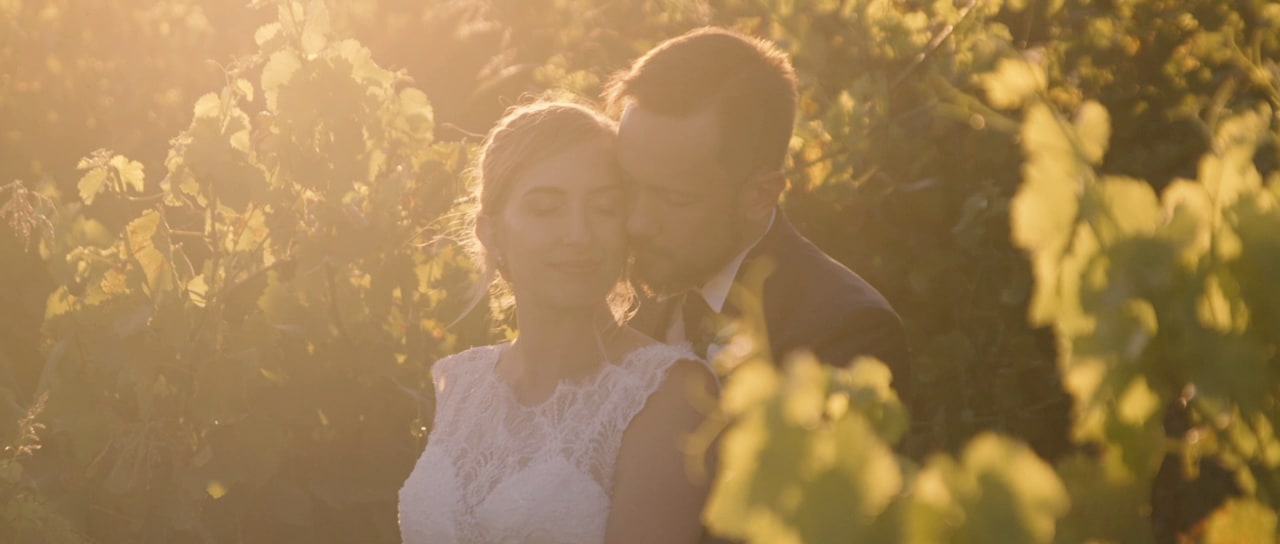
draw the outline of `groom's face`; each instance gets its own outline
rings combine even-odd
[[[719,128],[713,113],[709,112],[680,116],[662,115],[631,105],[624,113],[619,126],[619,162],[630,183],[630,210],[627,227],[634,258],[633,277],[639,283],[656,292],[667,293],[702,285],[735,255],[739,228],[738,200],[740,184],[731,179],[716,156]]]

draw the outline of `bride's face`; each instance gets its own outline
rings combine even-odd
[[[533,164],[513,179],[508,197],[494,226],[494,238],[488,246],[502,257],[506,277],[511,284],[517,306],[535,301],[563,308],[589,307],[603,302],[616,285],[622,273],[626,257],[625,200],[623,181],[616,163],[614,148],[602,141],[589,141],[581,143]]]

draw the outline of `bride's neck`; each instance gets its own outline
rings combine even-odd
[[[526,381],[549,383],[589,375],[606,360],[609,340],[617,326],[607,306],[602,305],[598,308],[578,312],[554,311],[541,311],[531,308],[517,308],[518,338],[513,342],[512,351],[517,355],[518,373]]]

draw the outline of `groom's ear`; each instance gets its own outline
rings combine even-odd
[[[739,204],[745,218],[752,220],[764,220],[773,212],[786,185],[786,178],[781,170],[774,170],[759,173],[747,180],[740,194],[741,200]]]

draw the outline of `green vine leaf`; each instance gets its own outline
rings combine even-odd
[[[1209,517],[1205,525],[1203,535],[1198,541],[1203,544],[1242,544],[1246,543],[1267,544],[1275,542],[1277,531],[1277,512],[1253,499],[1231,499],[1221,506]]]
[[[265,24],[261,26],[255,31],[254,36],[255,43],[262,49],[267,50],[274,50],[275,46],[282,42],[282,27],[279,21]]]
[[[1101,165],[1106,152],[1111,134],[1110,119],[1107,110],[1100,103],[1093,101],[1087,101],[1077,111],[1074,123],[1085,158],[1093,165]]]
[[[77,185],[80,198],[86,205],[92,205],[97,196],[103,189],[110,176],[104,167],[93,167],[81,177]]]
[[[313,55],[321,51],[326,46],[330,29],[330,16],[328,8],[323,0],[311,0],[307,8],[306,19],[300,39],[303,52],[309,55]]]
[[[175,277],[171,262],[172,254],[167,224],[159,210],[148,210],[126,227],[127,245],[145,278],[146,293],[155,298],[161,292],[175,289]]]
[[[290,50],[282,50],[272,54],[262,70],[260,83],[268,111],[277,112],[279,108],[278,97],[280,88],[290,81],[301,65],[296,53]]]
[[[1060,307],[1058,288],[1060,275],[1060,257],[1074,235],[1074,225],[1080,212],[1079,196],[1086,181],[1086,170],[1079,162],[1071,138],[1056,115],[1044,103],[1035,103],[1028,108],[1022,130],[1022,144],[1028,159],[1022,168],[1024,182],[1009,204],[1013,237],[1018,246],[1033,253],[1033,269],[1037,281],[1029,310],[1031,322],[1038,324],[1048,324]]]
[[[1015,109],[1019,107],[1032,96],[1045,90],[1047,86],[1044,67],[1024,59],[1007,57],[1001,59],[994,70],[979,76],[979,80],[987,95],[989,101],[998,108]]]
[[[131,189],[136,192],[142,192],[144,185],[144,167],[140,162],[127,159],[125,156],[117,155],[110,160],[110,166],[115,169],[117,175],[123,186],[123,189]]]
[[[914,485],[911,511],[907,529],[907,542],[1005,542],[1048,543],[1053,541],[1056,523],[1069,511],[1071,501],[1062,482],[1051,467],[1024,445],[994,434],[983,434],[969,442],[958,461],[942,456],[932,458],[921,471]]]

